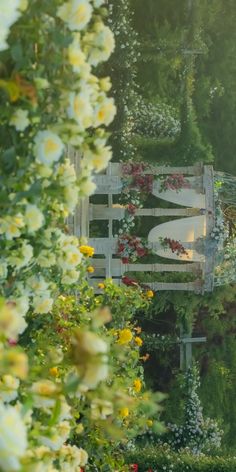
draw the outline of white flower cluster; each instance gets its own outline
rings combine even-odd
[[[134,189],[133,191],[132,189],[128,191],[124,193],[123,193],[119,201],[126,209],[124,218],[118,222],[116,223],[115,232],[118,233],[114,236],[116,236],[124,234],[130,234],[134,231],[135,225],[135,210],[133,212],[129,210],[130,205],[134,207],[136,208],[134,209],[142,208],[143,207],[143,203],[140,194]]]
[[[135,112],[135,123],[134,128],[136,133],[143,136],[152,138],[161,139],[169,139],[174,140],[180,134],[181,128],[180,120],[175,117],[176,113],[171,106],[161,103],[154,103],[148,102],[139,97],[137,106]]]
[[[193,454],[199,454],[203,452],[208,452],[213,448],[220,448],[221,444],[222,432],[219,428],[217,422],[209,418],[204,418],[201,403],[197,391],[200,385],[200,380],[198,370],[196,366],[191,367],[185,375],[185,382],[184,387],[187,396],[185,404],[184,415],[184,422],[181,426],[174,424],[168,424],[168,428],[170,432],[168,442],[170,446],[177,450],[188,448]]]
[[[7,41],[11,26],[17,21],[21,14],[23,10],[25,10],[27,6],[27,0],[10,0],[8,1],[4,0],[0,0],[0,51],[4,51],[9,47]]]

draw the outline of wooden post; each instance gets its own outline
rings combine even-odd
[[[70,229],[71,233],[72,233],[79,237],[89,237],[89,198],[84,197],[76,208],[74,214],[69,216],[68,221],[68,225]],[[71,164],[73,164],[77,175],[78,176],[80,172],[80,167],[82,155],[79,151],[75,150],[72,146],[68,146],[67,156],[70,160]]]
[[[186,175],[201,176],[203,172],[203,164],[201,163],[197,163],[193,166],[184,166],[179,167],[163,166],[152,166],[152,165],[144,171],[144,174],[161,175],[181,174]],[[122,165],[118,163],[111,163],[111,174],[117,176],[122,176]]]
[[[183,327],[181,327],[180,330],[180,369],[183,370],[188,370],[192,365],[192,352],[193,344],[200,343],[204,343],[208,340],[207,339],[206,337],[192,337],[192,333],[191,332],[187,333],[185,333]]]
[[[190,292],[189,291],[197,293],[201,293],[202,291],[202,280],[197,280],[193,282],[179,283],[167,283],[165,282],[161,283],[157,282],[149,283],[148,281],[148,286],[154,291],[186,291]]]
[[[151,216],[156,217],[160,217],[167,216],[165,217],[174,216],[187,217],[192,216],[196,216],[201,214],[200,209],[190,208],[146,208],[136,209],[134,216],[140,217],[141,216],[149,217]],[[126,208],[114,207],[109,206],[105,205],[91,205],[90,216],[91,220],[122,220],[125,216]]]
[[[97,255],[101,254],[105,255],[109,255],[116,254],[117,250],[118,238],[91,238],[89,239],[89,243],[95,250],[95,254]]]
[[[128,272],[154,272],[152,273],[161,272],[184,272],[188,273],[201,274],[201,264],[197,263],[170,264],[145,264],[139,263],[127,264],[123,264],[120,259],[111,259],[111,270],[112,276],[117,277],[122,276]],[[106,258],[93,259],[93,265],[95,269],[95,276],[101,277],[105,275],[106,262]]]

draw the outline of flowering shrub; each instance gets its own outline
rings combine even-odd
[[[53,415],[65,416],[67,421],[71,417],[70,443],[87,451],[89,458],[88,466],[92,470],[101,470],[104,464],[110,464],[108,470],[124,470],[123,456],[118,448],[140,432],[148,430],[147,421],[158,410],[157,397],[149,392],[145,392],[145,388],[139,350],[142,342],[140,333],[141,329],[133,324],[131,319],[136,309],[148,307],[148,299],[139,289],[135,290],[129,288],[121,289],[108,280],[104,282],[104,288],[100,295],[95,295],[92,289],[83,282],[80,287],[80,297],[60,295],[57,300],[52,312],[47,318],[47,331],[43,322],[36,321],[31,325],[30,338],[25,334],[24,342],[34,365],[34,371],[38,372],[42,364],[44,372],[44,378],[33,383],[32,388],[38,410],[45,423]],[[59,439],[57,435],[44,440],[48,444],[58,444]],[[47,346],[47,339],[51,339],[51,345]]]
[[[181,189],[185,189],[190,188],[190,184],[188,180],[181,174],[172,174],[168,176],[160,178],[161,185],[160,190],[161,191],[174,190],[178,193]]]
[[[115,221],[114,227],[115,234],[116,232],[115,237],[118,237],[118,235],[125,234],[127,233],[130,234],[135,231],[135,217],[137,209],[142,207],[142,204],[139,198],[138,194],[133,195],[129,194],[130,195],[130,199],[128,204],[124,203],[128,200],[128,196],[129,195],[125,194],[125,198],[120,197],[119,201],[122,203],[117,205],[117,207],[120,207],[125,208],[125,212],[124,216],[121,220]]]
[[[184,384],[183,386],[186,393],[186,398],[184,412],[184,422],[182,425],[170,424],[168,426],[169,430],[169,434],[166,439],[173,449],[177,450],[182,449],[187,447],[190,450],[195,454],[199,454],[202,452],[210,452],[211,449],[220,448],[221,442],[222,432],[215,421],[209,418],[204,419],[201,404],[197,391],[199,387],[200,383],[199,375],[197,367],[193,365],[192,369],[190,368],[185,375]]]
[[[122,170],[123,192],[126,193],[132,190],[140,194],[141,193],[143,197],[148,194],[152,193],[153,183],[153,176],[151,173],[151,169],[149,165],[145,163],[139,162],[141,163],[137,163],[129,161],[122,165]],[[146,174],[148,170],[150,170],[150,174]]]
[[[177,138],[180,133],[181,129],[181,124],[179,118],[176,117],[176,113],[174,109],[170,106],[166,104],[162,103],[151,103],[139,97],[139,99],[135,111],[135,118],[134,130],[137,134],[149,137],[161,139],[169,139],[173,140]]]
[[[188,256],[188,253],[182,244],[178,241],[165,237],[167,238],[160,238],[160,240],[161,244],[164,249],[170,248],[172,252],[172,253],[176,253],[176,255],[184,255]]]
[[[149,334],[145,333],[143,336],[144,342],[145,347],[149,350],[147,351],[153,351],[157,350],[165,352],[165,351],[169,350],[175,345],[179,342],[179,338],[176,336],[176,337],[169,335],[162,335],[158,333]]]
[[[145,243],[141,238],[133,236],[126,234],[124,234],[119,237],[118,243],[117,254],[121,258],[122,262],[126,264],[130,262],[134,262],[139,258],[143,257],[149,254],[150,251]]]

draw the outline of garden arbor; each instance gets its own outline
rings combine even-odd
[[[193,292],[200,294],[212,291],[215,285],[221,285],[235,280],[235,261],[236,257],[235,240],[229,233],[229,222],[234,212],[231,207],[235,203],[236,187],[235,178],[214,171],[212,166],[198,164],[186,167],[152,166],[147,164],[127,162],[129,163],[110,163],[106,172],[95,175],[96,190],[92,204],[91,199],[84,200],[71,222],[75,233],[88,238],[90,245],[95,248],[95,256],[93,260],[94,271],[89,281],[98,291],[98,284],[107,278],[112,278],[114,284],[136,285],[139,273],[147,273],[147,281],[143,286],[154,291],[172,290]],[[191,365],[193,344],[207,341],[204,337],[192,337],[192,333],[182,328],[180,335],[180,363],[183,370]],[[107,222],[107,232],[98,237],[91,236],[90,227],[93,221]],[[145,230],[147,221],[151,222],[152,228],[146,232],[145,241],[136,234],[136,218]],[[149,194],[157,198],[158,205],[154,209],[145,203]],[[184,281],[169,281],[172,275],[174,279],[177,274],[185,274]],[[159,273],[168,275],[168,281],[157,281]],[[71,157],[79,165],[75,155]],[[157,220],[164,217],[165,222]],[[165,206],[161,206],[161,201],[165,202]]]
[[[146,272],[154,274],[158,272],[169,273],[190,273],[194,275],[194,280],[190,282],[156,282],[155,277],[147,284],[153,291],[166,290],[181,290],[202,293],[213,289],[213,258],[211,254],[203,254],[197,250],[195,246],[196,240],[207,237],[212,232],[214,225],[214,195],[213,170],[211,166],[198,165],[189,167],[169,167],[161,166],[157,167],[141,166],[136,169],[134,176],[138,183],[137,193],[142,192],[142,184],[145,185],[151,175],[149,189],[152,194],[161,199],[172,203],[171,208],[148,208],[140,207],[132,208],[134,221],[137,217],[142,218],[142,224],[145,225],[145,218],[152,218],[154,222],[160,217],[166,217],[171,220],[161,224],[155,224],[153,229],[147,235],[147,243],[149,251],[148,262],[142,263],[141,250],[137,255],[137,260],[133,261],[131,257],[119,257],[118,246],[125,239],[126,225],[115,237],[113,227],[115,221],[124,221],[130,205],[113,203],[114,196],[121,195],[126,184],[132,178],[132,174],[124,176],[124,168],[122,164],[110,163],[106,174],[100,174],[95,177],[95,182],[97,186],[96,195],[107,195],[107,204],[96,204],[86,203],[88,218],[84,223],[83,234],[89,238],[90,243],[95,249],[96,257],[93,262],[96,269],[90,281],[95,284],[110,276],[116,284],[121,284],[123,277],[130,273]],[[89,234],[89,222],[95,220],[100,221],[108,220],[108,234],[98,238],[91,238]],[[162,243],[165,238],[180,242],[185,249],[185,253],[180,253],[172,247]],[[174,189],[168,183],[175,180],[181,176],[182,188]],[[167,259],[167,263],[155,262],[156,256]],[[135,237],[133,236],[126,244],[135,245]],[[132,172],[132,166],[126,170]],[[166,180],[167,187],[162,187]],[[163,177],[161,181],[156,177]]]

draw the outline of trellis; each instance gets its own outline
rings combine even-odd
[[[163,290],[178,290],[193,291],[197,293],[201,293],[206,290],[211,290],[213,286],[212,266],[215,262],[209,256],[204,264],[200,263],[189,262],[182,264],[123,264],[120,259],[116,258],[118,240],[113,237],[113,221],[124,219],[126,208],[118,208],[113,206],[113,196],[121,193],[122,189],[122,165],[111,162],[108,167],[106,174],[96,176],[95,180],[97,187],[96,194],[108,196],[108,205],[90,205],[89,217],[90,221],[95,220],[108,220],[108,238],[90,238],[89,240],[99,258],[94,260],[95,273],[91,279],[91,283],[97,284],[107,277],[112,278],[114,283],[120,285],[122,282],[122,276],[128,272],[183,272],[192,273],[197,276],[196,280],[192,282],[180,283],[159,283],[154,281],[148,284],[150,288],[156,291]],[[214,208],[212,176],[213,169],[209,166],[204,166],[198,164],[194,166],[184,167],[177,167],[159,166],[151,169],[152,174],[160,175],[181,174],[195,176],[198,190],[204,192],[206,196],[207,228],[208,235],[211,231],[214,224]],[[162,216],[171,217],[186,217],[201,214],[201,210],[194,208],[142,208],[136,210],[135,215],[145,217],[149,216],[158,217]],[[143,172],[150,175],[150,168]]]

